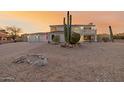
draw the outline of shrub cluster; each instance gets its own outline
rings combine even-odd
[[[107,37],[103,37],[102,40],[104,42],[108,42],[109,40],[109,38]]]
[[[70,42],[71,44],[75,44],[79,42],[80,38],[80,34],[74,32],[71,34],[71,38]]]
[[[61,36],[57,35],[53,37],[53,42],[55,43],[59,43],[60,41],[60,37]]]
[[[117,39],[124,39],[124,36],[114,35],[114,37],[112,38]]]

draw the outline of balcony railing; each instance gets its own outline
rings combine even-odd
[[[83,35],[92,35],[96,34],[96,30],[89,30],[85,29],[84,31],[84,29],[79,31],[73,31],[79,33]]]

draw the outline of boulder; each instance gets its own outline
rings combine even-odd
[[[0,82],[11,82],[15,81],[15,78],[13,77],[0,77]]]
[[[42,66],[46,65],[48,62],[48,58],[46,58],[46,57],[42,55],[40,55],[36,54],[38,55],[34,54],[32,55],[30,55],[22,56],[13,61],[13,63],[17,63],[18,64],[22,63],[26,63],[35,65]]]

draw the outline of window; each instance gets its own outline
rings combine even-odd
[[[56,31],[56,27],[51,27],[51,31]]]
[[[82,29],[80,30],[84,29],[84,27],[79,27]]]
[[[77,31],[76,32],[80,31],[80,28],[79,27],[75,27],[71,30]]]
[[[85,30],[91,30],[91,27],[84,27]]]

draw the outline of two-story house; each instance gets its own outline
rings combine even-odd
[[[72,31],[80,34],[81,35],[80,42],[89,41],[97,41],[97,33],[96,26],[91,23],[87,25],[72,25]],[[59,35],[60,37],[60,42],[65,42],[64,37],[64,26],[62,25],[50,25],[50,33],[48,35],[48,41],[51,42],[52,42],[52,40],[55,35]]]

